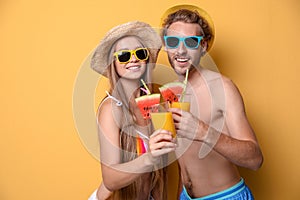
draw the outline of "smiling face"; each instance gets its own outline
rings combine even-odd
[[[116,58],[114,62],[115,63],[115,67],[116,71],[120,77],[128,79],[138,79],[145,73],[146,69],[146,61],[142,61],[138,60],[134,54],[132,54],[131,58],[128,63],[123,63],[125,64],[120,63]],[[113,52],[117,52],[123,50],[134,50],[139,48],[143,48],[143,46],[139,40],[135,37],[131,36],[127,37],[125,37],[117,41]]]
[[[184,76],[186,72],[187,69],[191,69],[193,65],[194,66],[198,66],[200,62],[201,55],[201,51],[204,50],[202,46],[202,42],[198,47],[193,49],[189,48],[186,47],[183,42],[180,42],[179,46],[176,48],[166,48],[168,54],[168,58],[170,63],[175,71],[179,76]],[[199,24],[193,23],[187,23],[179,21],[171,24],[168,29],[166,33],[166,36],[176,36],[180,37],[195,36],[202,36],[203,32]]]

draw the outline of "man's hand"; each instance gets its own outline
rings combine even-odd
[[[183,137],[191,140],[204,141],[208,129],[208,125],[207,125],[189,112],[176,108],[169,108],[169,111],[173,113],[172,114],[177,134],[178,137]]]

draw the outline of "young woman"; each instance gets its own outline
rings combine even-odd
[[[99,107],[97,114],[97,120],[100,144],[100,151],[103,183],[99,188],[97,194],[98,199],[104,199],[109,196],[110,199],[134,200],[166,199],[166,191],[164,178],[165,174],[162,166],[162,155],[175,150],[175,145],[169,132],[162,130],[157,131],[152,134],[153,130],[151,128],[149,120],[143,118],[135,102],[135,98],[145,94],[141,78],[147,83],[151,91],[151,73],[155,65],[158,53],[161,47],[161,42],[160,38],[157,34],[148,24],[142,22],[135,21],[117,26],[108,32],[97,48],[91,60],[91,66],[94,70],[108,78],[110,83],[110,91],[107,92],[108,96],[104,99]],[[166,137],[153,141],[150,136],[158,134],[158,132],[167,132]]]

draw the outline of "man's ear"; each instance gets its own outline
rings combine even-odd
[[[165,45],[163,45],[164,52],[165,51],[167,51],[167,49]]]
[[[203,39],[203,41],[202,39],[200,44],[201,46],[201,56],[204,56],[206,52],[206,51],[208,48],[208,42],[207,41]]]

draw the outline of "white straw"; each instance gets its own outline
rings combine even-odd
[[[185,79],[183,83],[184,83],[184,86],[182,94],[180,98],[180,102],[183,102],[184,100],[184,96],[186,91],[188,76],[189,72],[189,68],[188,70],[187,68],[186,73]]]

